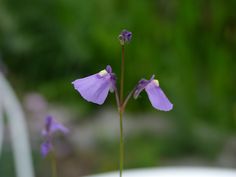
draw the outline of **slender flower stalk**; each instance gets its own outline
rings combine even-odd
[[[120,103],[123,104],[123,100],[124,88],[124,69],[125,65],[124,61],[125,63],[124,58],[124,45],[122,45],[122,50],[121,65],[121,73],[120,88]]]
[[[52,177],[57,177],[57,164],[56,157],[54,152],[53,150],[50,154],[51,167],[52,171]]]
[[[124,140],[123,135],[123,111],[120,110],[120,114],[119,112],[120,118],[120,177],[122,177],[123,168],[124,154],[124,142],[123,138]]]
[[[120,126],[120,177],[122,177],[123,168],[124,154],[124,145],[123,128],[123,115],[125,107],[123,100],[124,90],[124,78],[125,64],[125,60],[124,56],[125,52],[125,43],[130,42],[132,35],[132,33],[126,30],[123,30],[119,36],[119,38],[121,46],[122,53],[121,62],[121,72],[120,89],[120,98],[119,102],[120,102],[119,108]]]
[[[123,111],[124,113],[123,102],[124,86],[124,69],[125,65],[124,60],[124,45],[122,45],[122,50],[121,67],[121,72],[120,89],[120,106],[119,104],[120,108],[119,110],[120,122],[120,177],[122,177],[123,166],[124,156],[124,149],[123,132]]]
[[[119,94],[116,88],[115,91],[115,95],[117,107],[118,112],[120,112],[120,105]]]

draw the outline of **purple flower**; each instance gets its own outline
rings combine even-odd
[[[45,139],[43,143],[41,145],[41,153],[43,157],[46,157],[48,153],[52,151],[53,147],[52,142],[52,138],[53,134],[57,132],[61,132],[65,134],[69,132],[69,130],[60,123],[55,120],[52,116],[47,116],[45,119],[45,126],[42,132],[42,136],[43,135]]]
[[[164,111],[168,111],[172,109],[173,107],[173,105],[168,99],[160,87],[159,84],[158,80],[155,80],[153,75],[150,80],[148,80],[144,79],[140,80],[135,90],[134,95],[135,100],[141,92],[145,89],[148,95],[148,97],[153,107],[159,110]]]
[[[41,145],[41,154],[44,158],[45,157],[47,156],[50,151],[51,153],[51,151],[53,148],[51,141],[47,140],[45,140]]]
[[[132,32],[130,32],[125,29],[123,31],[122,29],[121,35],[120,33],[119,38],[121,45],[125,45],[124,44],[131,41],[132,36]]]
[[[43,131],[42,130],[42,135],[45,136],[50,136],[54,133],[58,131],[59,132],[61,132],[65,134],[69,132],[69,130],[64,126],[60,123],[56,121],[53,117],[49,115],[49,117],[48,115],[45,119],[45,127]]]
[[[113,92],[116,88],[116,80],[114,72],[113,74],[111,66],[108,65],[106,68],[98,73],[95,74],[81,79],[78,79],[72,82],[72,83],[74,87],[80,94],[84,99],[90,102],[95,103],[100,105],[103,104],[107,96],[109,91]]]

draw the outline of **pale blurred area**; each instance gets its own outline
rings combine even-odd
[[[28,154],[29,174],[38,177],[50,177],[50,163],[47,159],[43,159],[40,154],[40,145],[43,140],[41,136],[45,116],[50,114],[70,129],[69,134],[65,136],[58,134],[55,139],[55,144],[60,177],[74,177],[117,170],[119,166],[119,120],[115,102],[115,95],[110,93],[104,105],[100,106],[87,102],[74,90],[71,82],[78,78],[87,76],[103,70],[107,64],[111,65],[118,78],[120,74],[120,47],[116,36],[125,28],[133,32],[132,42],[125,48],[126,57],[125,82],[125,93],[126,95],[141,78],[150,78],[154,73],[174,106],[171,112],[161,112],[153,109],[145,92],[137,100],[131,99],[124,117],[125,145],[125,169],[151,167],[188,166],[219,167],[236,168],[236,79],[235,75],[236,59],[236,16],[235,12],[236,0],[195,1],[177,0],[166,1],[162,0],[143,1],[73,0],[37,0],[33,1],[1,0],[0,5],[0,71],[5,80],[13,89],[13,94],[17,96],[23,112],[22,121],[26,126],[23,131],[25,133],[24,140],[17,138],[17,142],[24,146],[29,142],[29,151],[24,149],[24,153]],[[17,127],[15,133],[20,130],[17,122],[12,121],[15,115],[8,117],[2,100],[10,100],[0,88],[0,177],[20,177],[15,162],[15,150],[13,144],[18,144],[12,137],[12,126]],[[8,106],[8,110],[12,110],[12,106]]]

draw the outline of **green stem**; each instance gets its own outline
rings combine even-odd
[[[123,134],[123,113],[121,109],[120,112],[120,177],[122,177],[123,166],[124,154],[124,149]]]
[[[123,166],[124,156],[124,150],[123,133],[123,98],[124,82],[124,45],[122,45],[122,51],[121,68],[121,72],[120,89],[120,95],[119,106],[120,110],[119,108],[120,120],[120,177],[122,177]]]
[[[120,107],[119,94],[116,88],[115,91],[115,96],[117,105],[118,113],[120,111]]]
[[[123,97],[124,83],[124,45],[122,45],[122,52],[121,67],[121,73],[120,88],[120,107],[123,103]]]
[[[55,154],[52,150],[50,158],[51,162],[51,163],[52,177],[57,177],[57,165],[55,155]]]

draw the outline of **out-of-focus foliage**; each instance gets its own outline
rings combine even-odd
[[[236,25],[235,8],[236,4],[235,0],[195,1],[184,0],[174,1],[124,1],[92,0],[88,1],[76,0],[40,0],[30,1],[2,0],[0,6],[0,44],[2,57],[9,68],[11,74],[20,79],[26,88],[43,90],[53,98],[58,98],[58,94],[66,99],[74,97],[71,91],[70,81],[76,78],[88,75],[103,69],[107,64],[111,64],[119,76],[120,50],[117,37],[122,28],[126,28],[133,32],[133,38],[131,44],[127,46],[126,69],[126,91],[130,90],[140,77],[149,78],[154,72],[175,106],[175,113],[181,121],[187,124],[197,119],[202,119],[218,126],[232,128],[235,124],[233,118],[233,108],[235,100],[235,67]],[[145,102],[140,99],[138,104],[143,106]]]
[[[181,153],[190,149],[197,152],[210,153],[210,149],[216,145],[221,134],[215,138],[204,139],[201,133],[195,132],[196,128],[209,127],[213,131],[221,130],[225,133],[235,131],[236,109],[236,79],[235,75],[236,65],[236,0],[230,0],[172,0],[168,1],[164,0],[131,0],[127,1],[123,0],[33,0],[1,0],[0,5],[0,50],[2,57],[8,68],[11,80],[17,80],[22,85],[22,89],[39,91],[51,99],[65,103],[78,102],[82,105],[87,103],[82,101],[75,92],[70,84],[72,80],[100,71],[109,63],[119,77],[120,48],[117,36],[124,27],[133,32],[133,38],[131,42],[126,48],[126,63],[125,90],[127,94],[141,77],[150,78],[152,74],[156,75],[162,87],[174,104],[174,110],[169,114],[175,121],[179,129],[175,139],[176,153]],[[130,111],[142,111],[151,108],[146,96],[141,96],[139,100],[128,105]],[[112,100],[106,104],[116,102]]]

